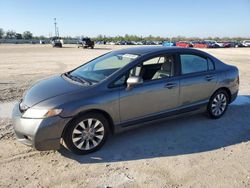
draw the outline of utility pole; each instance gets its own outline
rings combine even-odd
[[[56,18],[54,18],[55,31],[55,37],[57,37],[57,25]]]
[[[56,29],[58,38],[59,36],[59,30],[57,26]]]

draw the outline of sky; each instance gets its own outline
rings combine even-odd
[[[29,30],[36,36],[54,34],[54,18],[57,18],[60,36],[86,36],[93,37],[99,34],[110,36],[133,34],[140,36],[146,36],[150,35],[166,37],[182,36],[191,37],[250,37],[250,0],[66,0],[0,0],[0,28],[7,30],[14,30],[20,33]]]

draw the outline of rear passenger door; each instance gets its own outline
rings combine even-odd
[[[211,59],[197,54],[179,54],[180,66],[180,106],[184,106],[189,105],[202,103],[207,101],[211,96],[214,90],[217,80],[217,76],[215,73],[215,68],[214,64]]]

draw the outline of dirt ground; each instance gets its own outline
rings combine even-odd
[[[68,45],[61,49],[56,48],[46,45],[6,45],[0,44],[0,187],[106,187],[226,187],[250,187],[250,48],[212,49],[207,49],[208,52],[229,64],[236,65],[240,71],[240,93],[235,103],[231,104],[225,116],[218,120],[211,120],[204,114],[180,118],[157,123],[116,135],[109,139],[103,148],[98,152],[84,156],[79,156],[72,154],[63,148],[58,151],[39,152],[16,141],[13,133],[10,116],[13,101],[20,99],[24,91],[38,80],[67,71],[97,56],[114,49],[127,47],[129,46],[98,46],[94,49],[78,49],[73,45]]]

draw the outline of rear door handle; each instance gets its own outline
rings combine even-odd
[[[207,81],[210,81],[214,79],[214,75],[206,75],[205,78]]]
[[[170,89],[171,89],[177,86],[177,84],[175,83],[168,83],[163,87]]]

